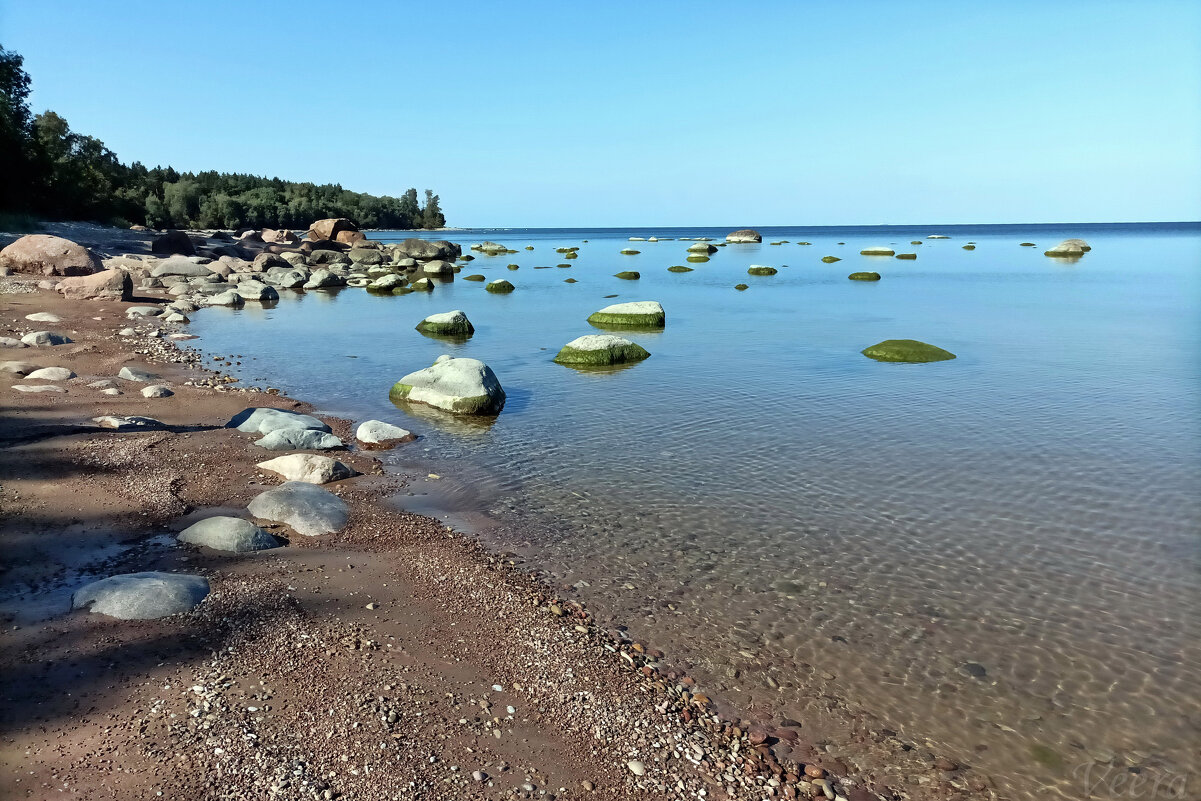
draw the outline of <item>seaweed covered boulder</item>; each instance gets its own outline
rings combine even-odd
[[[831,256],[825,256],[821,258],[821,262],[829,264],[837,262],[841,260],[841,257]]]
[[[864,349],[862,354],[872,359],[885,362],[924,363],[954,359],[956,355],[936,346],[914,340],[886,340]]]
[[[636,301],[610,305],[595,312],[587,318],[588,322],[599,327],[658,328],[665,328],[665,313],[661,303],[654,301]]]
[[[485,285],[485,290],[490,293],[499,294],[505,294],[513,292],[515,288],[511,282],[503,279],[499,279],[491,282]]]
[[[493,370],[477,359],[442,356],[431,366],[404,376],[391,389],[389,395],[392,400],[404,400],[428,405],[457,414],[476,415],[496,414],[502,409],[505,401],[505,393]]]
[[[101,259],[85,247],[66,239],[55,236],[34,234],[23,236],[0,250],[0,267],[7,267],[14,272],[50,276],[86,276],[100,271],[104,268]]]
[[[471,336],[475,329],[464,312],[459,309],[431,315],[424,319],[416,326],[416,330],[424,334],[442,336],[467,337]]]
[[[760,233],[753,229],[740,229],[726,235],[725,240],[730,243],[758,243],[762,242],[762,237]]]
[[[749,275],[758,276],[770,276],[775,275],[779,272],[777,269],[769,266],[759,265],[751,265],[747,271]]]
[[[650,353],[637,344],[625,338],[613,335],[584,335],[566,344],[555,357],[554,362],[561,364],[575,366],[604,366],[641,361],[649,357]]]
[[[340,232],[355,232],[359,229],[351,220],[344,218],[328,218],[315,221],[311,224],[307,234],[308,240],[335,240]]]
[[[637,271],[622,271],[615,274],[615,277],[624,280],[636,280],[640,279],[640,273]]]
[[[675,265],[667,268],[669,272],[678,273],[685,273],[693,271],[693,268],[681,265]]]
[[[891,248],[884,246],[877,246],[866,248],[860,251],[860,255],[875,256],[891,256],[895,255],[895,251]]]
[[[848,278],[855,281],[878,281],[881,279],[881,275],[877,272],[868,272],[856,272],[849,275]]]

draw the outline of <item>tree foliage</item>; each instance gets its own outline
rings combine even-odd
[[[277,227],[302,229],[318,218],[348,217],[364,228],[432,228],[446,226],[438,195],[425,189],[425,205],[419,203],[417,189],[408,189],[401,197],[377,196],[345,190],[339,185],[289,181],[246,174],[217,172],[181,173],[168,166],[149,169],[137,161],[127,166],[97,138],[72,132],[65,118],[50,110],[33,117],[27,104],[31,84],[20,55],[0,47],[0,152],[4,157],[6,175],[0,183],[0,211],[35,214],[56,218],[141,223],[152,227],[201,228]]]

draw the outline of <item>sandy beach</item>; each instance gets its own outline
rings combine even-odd
[[[6,383],[1,430],[0,538],[8,555],[0,583],[4,628],[2,664],[4,797],[17,798],[581,798],[956,798],[987,787],[985,781],[918,747],[891,749],[888,764],[851,764],[807,739],[803,722],[723,707],[649,644],[633,641],[622,629],[599,629],[566,587],[548,586],[504,554],[494,554],[432,519],[404,513],[391,501],[406,479],[384,474],[369,450],[333,452],[362,475],[326,485],[350,505],[350,522],[338,533],[308,538],[268,524],[286,547],[239,555],[174,544],[175,532],[214,514],[244,515],[248,501],[280,481],[255,465],[271,455],[225,423],[248,406],[312,411],[300,401],[227,383],[170,334],[183,330],[156,318],[126,319],[126,308],[169,300],[159,290],[136,290],[133,302],[66,300],[27,275],[2,279],[0,335],[14,337],[49,328],[73,340],[57,347],[6,348],[4,359],[68,368],[77,377],[56,383],[64,392],[19,392]],[[86,580],[147,569],[207,576],[212,592],[193,612],[153,621],[122,621],[70,609],[72,592]],[[52,232],[105,251],[139,252],[150,235],[89,226],[55,226]],[[145,399],[133,383],[117,380],[122,395],[104,395],[87,384],[114,377],[125,366],[152,370],[174,395]],[[162,422],[162,430],[113,432],[92,422],[99,415],[146,416]],[[333,433],[353,443],[351,422],[329,419]],[[58,323],[28,321],[37,312],[58,316]]]

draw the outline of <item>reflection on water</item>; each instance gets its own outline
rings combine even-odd
[[[192,326],[214,352],[255,351],[242,376],[284,388],[339,413],[392,420],[422,433],[423,440],[389,454],[403,468],[419,451],[457,484],[415,488],[409,504],[444,517],[454,507],[484,512],[503,525],[462,524],[523,555],[665,650],[719,694],[755,706],[767,704],[805,722],[804,734],[852,763],[872,764],[871,731],[887,730],[991,777],[1007,798],[1082,797],[1075,768],[1083,764],[1177,776],[1194,768],[1201,734],[1201,537],[1201,428],[1196,387],[1201,374],[1201,229],[1116,226],[1094,229],[989,227],[943,230],[952,240],[926,240],[923,229],[765,229],[765,244],[724,247],[687,274],[666,271],[685,256],[687,241],[638,242],[639,256],[619,255],[629,236],[722,236],[717,230],[468,232],[450,237],[465,244],[492,238],[522,252],[471,261],[471,271],[514,281],[515,293],[493,297],[472,281],[438,286],[432,293],[383,298],[349,289],[316,304],[287,295],[266,323],[226,309],[205,310]],[[490,421],[470,421],[417,405],[388,403],[390,384],[443,353],[481,358],[495,370],[509,396],[503,413]],[[668,311],[666,330],[619,332],[653,353],[631,369],[579,372],[551,362],[561,345],[592,329],[585,319],[612,299],[659,299]],[[875,363],[858,351],[884,339],[919,339],[957,353],[954,361],[917,365]],[[434,342],[411,330],[423,316],[456,308],[466,311],[477,331],[467,343]],[[506,264],[558,263],[554,247],[582,246],[564,285],[561,270],[508,272]],[[1094,250],[1072,263],[1045,257],[1041,251],[1073,235],[1088,239]],[[911,261],[857,255],[875,244],[919,254]],[[870,265],[884,278],[867,286],[845,277]],[[774,265],[779,274],[746,281],[749,264]],[[619,268],[640,271],[637,283],[612,277]]]

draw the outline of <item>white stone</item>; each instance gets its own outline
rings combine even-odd
[[[482,361],[469,358],[439,358],[432,366],[405,376],[392,388],[393,396],[462,414],[489,414],[499,412],[504,405],[505,393],[493,371]]]
[[[256,467],[281,475],[286,481],[299,481],[314,484],[323,484],[352,477],[360,474],[344,463],[327,456],[312,454],[290,454],[266,461],[258,463]]]
[[[32,379],[52,381],[59,381],[68,380],[76,377],[76,374],[68,368],[58,367],[46,367],[31,372],[25,376],[28,379]]]
[[[47,312],[41,312],[30,314],[25,316],[25,319],[30,321],[37,322],[57,323],[62,321],[61,317],[55,314]]]
[[[212,549],[239,553],[262,550],[279,547],[279,542],[267,532],[246,519],[224,516],[203,519],[183,530],[177,538],[180,542],[207,547]]]
[[[412,432],[398,426],[377,420],[369,420],[363,422],[357,427],[355,436],[358,441],[370,445],[381,445],[388,446],[408,442],[416,439],[416,435]]]
[[[161,398],[173,396],[173,391],[164,385],[152,385],[144,388],[141,391],[142,396],[146,398]]]
[[[209,591],[208,581],[201,576],[155,572],[143,572],[115,576],[88,584],[76,591],[72,597],[72,609],[90,608],[92,612],[122,619],[154,619],[191,610],[205,598]]]
[[[347,523],[349,510],[345,502],[332,493],[317,486],[302,482],[288,482],[254,497],[247,509],[256,517],[286,524],[303,536],[317,536],[338,531]]]

